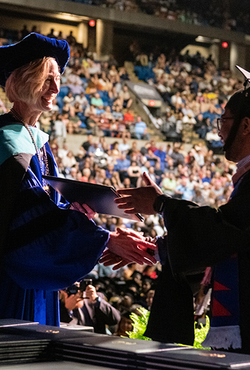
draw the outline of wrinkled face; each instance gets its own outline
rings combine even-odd
[[[50,63],[49,70],[37,100],[36,101],[33,106],[34,110],[43,111],[49,111],[52,109],[53,105],[53,101],[58,93],[59,93],[60,87],[60,74],[58,65],[56,61],[51,59]]]

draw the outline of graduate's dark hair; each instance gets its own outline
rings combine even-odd
[[[226,105],[226,108],[230,109],[235,118],[238,117],[244,118],[245,116],[250,117],[250,87],[247,89],[242,89],[236,92],[229,100]]]
[[[234,118],[234,122],[224,146],[224,150],[227,150],[232,144],[236,136],[241,120],[245,117],[250,117],[250,87],[247,89],[242,89],[238,91],[233,95],[232,96],[227,103],[225,108],[231,109],[230,110]]]

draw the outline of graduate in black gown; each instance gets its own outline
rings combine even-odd
[[[154,339],[187,344],[192,344],[193,332],[193,307],[192,292],[187,282],[188,275],[196,273],[211,265],[212,269],[212,286],[213,290],[211,305],[212,314],[210,330],[203,345],[219,349],[240,351],[244,353],[250,353],[250,252],[250,88],[245,87],[230,98],[221,117],[218,121],[218,132],[224,144],[225,156],[229,160],[237,163],[237,170],[233,177],[234,190],[228,203],[216,209],[206,206],[200,207],[196,204],[189,201],[174,199],[165,195],[148,176],[144,173],[145,187],[134,189],[123,189],[118,192],[128,198],[116,199],[117,204],[128,213],[140,212],[146,214],[159,213],[163,215],[166,227],[168,232],[166,236],[157,240],[157,244],[161,261],[163,265],[163,271],[156,291],[146,334]],[[250,73],[245,70],[245,75],[249,81]]]

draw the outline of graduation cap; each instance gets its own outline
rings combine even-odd
[[[250,83],[250,72],[249,72],[243,68],[237,65],[235,67],[242,73],[245,79],[244,84],[243,82],[244,88],[245,89],[247,88],[247,84]]]
[[[58,62],[59,67],[62,74],[68,61],[70,54],[70,49],[67,40],[59,40],[51,38],[35,33],[30,33],[30,34],[17,43],[0,47],[0,85],[4,87],[7,79],[14,70],[28,64],[33,61],[47,57],[52,57]]]

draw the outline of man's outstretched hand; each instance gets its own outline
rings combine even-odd
[[[115,202],[118,206],[118,208],[123,209],[125,213],[131,214],[140,213],[148,215],[155,214],[153,206],[155,201],[158,196],[164,194],[161,190],[151,178],[144,172],[143,175],[143,179],[146,185],[147,186],[137,188],[121,189],[116,191],[122,196],[115,199]]]

